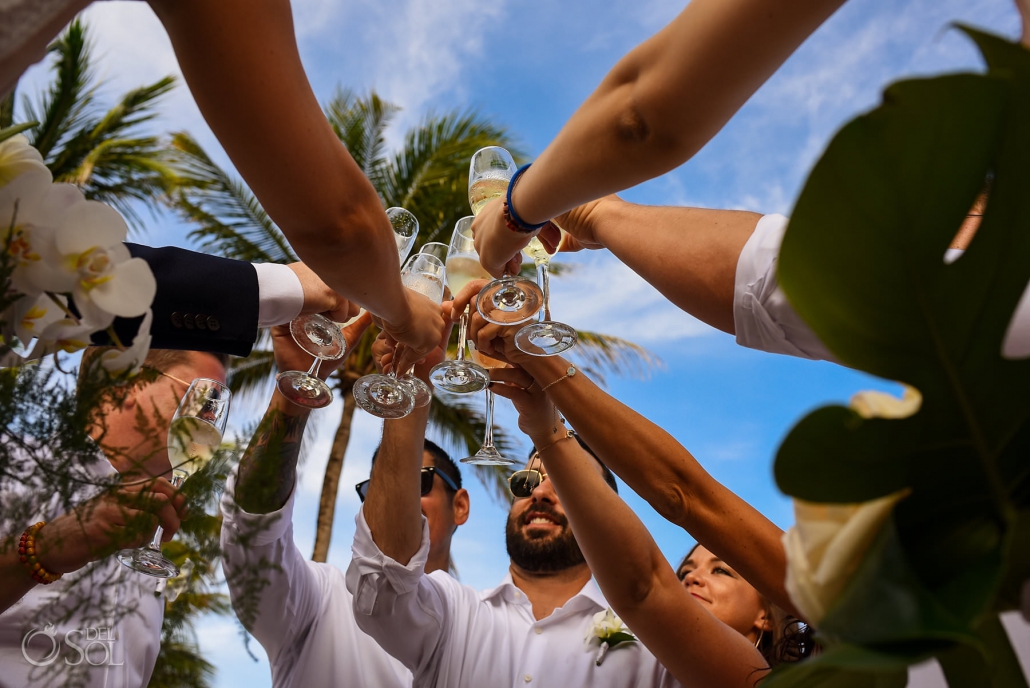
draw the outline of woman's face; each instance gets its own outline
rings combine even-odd
[[[758,639],[760,629],[768,631],[771,627],[768,620],[765,601],[757,591],[730,567],[700,545],[695,548],[677,573],[685,588],[718,619],[754,642]]]

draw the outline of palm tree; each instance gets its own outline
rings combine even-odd
[[[96,79],[87,27],[77,18],[48,49],[55,58],[53,83],[36,101],[23,97],[20,121],[38,123],[26,131],[32,145],[38,149],[57,182],[76,184],[88,199],[105,202],[116,208],[136,230],[141,228],[140,204],[153,212],[175,185],[178,178],[167,154],[167,147],[159,137],[140,134],[140,128],[157,116],[157,102],[174,88],[175,78],[170,76],[122,95],[114,105],[105,110],[96,100],[101,83]],[[0,105],[0,129],[12,126],[16,116],[16,96],[13,91]]]
[[[413,212],[420,221],[419,243],[448,240],[456,220],[468,214],[467,185],[469,160],[475,151],[488,145],[512,146],[505,131],[471,113],[430,114],[406,134],[399,152],[388,153],[384,135],[398,108],[372,93],[362,98],[349,91],[339,91],[325,107],[327,117],[342,142],[376,188],[385,206],[401,206]],[[176,206],[184,218],[198,226],[190,235],[207,251],[249,261],[289,262],[297,260],[287,241],[244,184],[222,171],[187,134],[177,134],[172,139],[190,183],[177,196]],[[323,482],[313,559],[325,562],[331,537],[338,485],[356,406],[351,391],[356,380],[375,369],[370,352],[373,334],[367,332],[329,382],[344,401],[343,416],[335,434]],[[471,403],[459,397],[439,395],[432,401],[430,422],[451,446],[462,446],[474,453],[483,437],[484,423],[478,398]],[[605,370],[644,370],[656,361],[642,348],[624,340],[581,332],[581,352],[588,366]],[[260,346],[249,357],[233,366],[229,385],[239,391],[259,390],[267,393],[275,370],[270,350]],[[506,471],[480,467],[475,474],[500,499],[507,497]],[[511,448],[511,439],[502,432],[495,433],[495,441],[502,450]]]

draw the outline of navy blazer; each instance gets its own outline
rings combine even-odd
[[[157,282],[157,289],[152,307],[153,315],[151,348],[205,351],[247,357],[257,339],[259,306],[259,290],[256,270],[247,262],[203,254],[175,247],[156,248],[130,243],[125,243],[132,256],[142,258],[150,265]],[[143,316],[135,318],[117,318],[113,324],[121,342],[128,344],[135,337]],[[93,335],[93,345],[108,345],[112,343],[106,331]]]

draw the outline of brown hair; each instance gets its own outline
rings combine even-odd
[[[782,663],[796,662],[813,655],[816,646],[812,628],[797,618],[772,603],[759,593],[768,618],[771,622],[773,631],[762,633],[756,646],[771,669]],[[700,543],[691,548],[677,567],[674,573],[682,580],[680,572]]]
[[[229,355],[221,353],[207,352],[198,352],[187,350],[151,349],[144,360],[143,366],[166,373],[177,366],[182,365],[189,365],[191,353],[202,353],[214,357],[228,370],[230,359]],[[108,346],[90,346],[84,350],[79,368],[78,383],[81,387],[85,381],[89,371],[102,354],[115,348]]]

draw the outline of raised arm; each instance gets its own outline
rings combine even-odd
[[[401,286],[397,250],[391,227],[375,190],[330,127],[312,91],[298,54],[289,0],[218,0],[149,0],[170,37],[184,75],[202,114],[236,167],[302,259],[335,291],[379,316],[395,340],[410,346],[423,357],[434,348],[443,325],[435,305]]]
[[[713,616],[683,586],[639,518],[604,481],[597,463],[574,441],[564,441],[553,404],[523,369],[513,368],[491,370],[492,379],[512,385],[493,384],[494,392],[512,399],[520,414],[519,427],[532,438],[571,524],[578,543],[605,598],[633,632],[679,682],[688,687],[721,686],[751,688],[765,675],[766,662],[748,639]]]
[[[553,218],[581,204],[630,187],[675,168],[693,156],[800,45],[844,0],[694,0],[667,26],[621,59],[519,181],[513,193],[513,204],[521,218],[532,225]],[[486,269],[498,277],[504,265],[528,242],[528,236],[513,233],[504,226],[498,201],[484,208],[477,219],[477,248]]]
[[[576,431],[598,455],[605,464],[663,516],[686,530],[699,542],[735,569],[754,587],[774,603],[796,615],[794,608],[785,590],[786,557],[781,541],[782,531],[763,515],[709,475],[695,458],[667,432],[606,393],[581,372],[548,388],[548,397]],[[538,389],[564,376],[570,364],[560,357],[531,357],[517,350],[512,340],[513,329],[490,325],[475,315],[470,328],[476,345],[489,354],[495,354],[522,367],[536,382]],[[455,313],[482,285],[482,281],[473,281],[459,294],[454,303]]]

